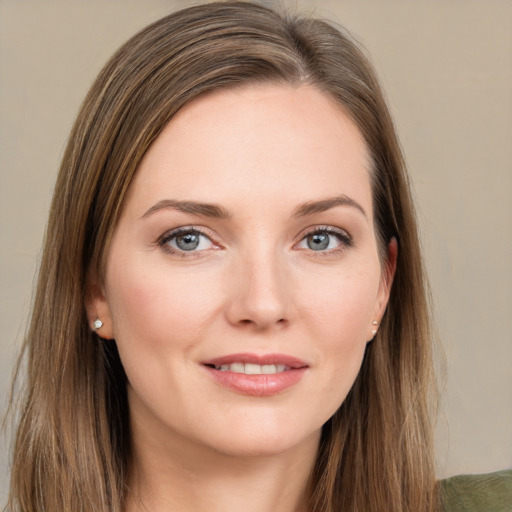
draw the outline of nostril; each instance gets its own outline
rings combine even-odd
[[[246,325],[250,324],[251,325],[256,324],[257,326],[258,322],[250,319],[243,319],[238,322],[241,324]],[[288,321],[284,318],[281,318],[274,323],[277,324],[284,324]]]

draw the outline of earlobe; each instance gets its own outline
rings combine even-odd
[[[97,281],[97,280],[91,277],[88,280],[85,297],[85,306],[88,322],[90,329],[98,334],[102,339],[114,339],[114,332],[112,318],[109,305],[104,291]]]

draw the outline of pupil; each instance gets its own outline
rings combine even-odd
[[[189,251],[195,249],[199,244],[199,236],[193,233],[190,233],[177,237],[176,242],[177,246],[182,250]]]
[[[329,235],[324,233],[318,233],[308,237],[308,247],[313,250],[319,250],[326,249],[329,244]]]

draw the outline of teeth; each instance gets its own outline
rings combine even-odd
[[[229,365],[223,365],[214,367],[218,370],[223,371],[230,371],[236,373],[244,373],[249,375],[270,374],[280,373],[289,370],[288,366],[282,365],[261,365],[249,363],[233,363]]]
[[[255,364],[246,363],[245,366],[245,371],[244,373],[253,375],[254,374],[259,374],[263,373],[262,370],[262,366]]]
[[[230,365],[229,366],[229,370],[233,372],[240,373],[245,373],[244,363],[234,363]]]

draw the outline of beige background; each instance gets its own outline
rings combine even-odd
[[[415,186],[427,262],[431,276],[440,334],[447,351],[448,375],[438,431],[439,476],[463,472],[484,472],[512,466],[512,263],[512,3],[508,1],[427,0],[333,1],[303,1],[303,8],[345,24],[368,48],[387,91]],[[179,6],[190,5],[188,1],[66,0],[0,0],[0,333],[0,397],[4,400],[14,359],[29,308],[34,273],[56,172],[70,126],[89,84],[111,52],[139,28]],[[5,443],[0,444],[0,502],[6,487],[7,454]]]

